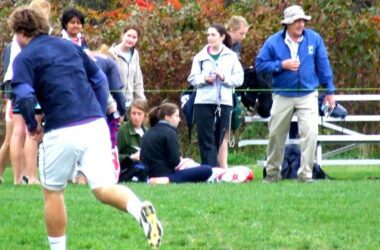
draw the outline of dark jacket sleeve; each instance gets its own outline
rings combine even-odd
[[[121,78],[119,69],[116,63],[110,58],[109,57],[107,61],[109,65],[109,74],[107,75],[110,87],[110,90],[113,97],[117,104],[117,108],[120,114],[120,115],[124,116],[126,112],[126,100],[122,90],[123,86],[123,84]]]
[[[180,150],[179,139],[177,134],[174,130],[169,132],[167,138],[168,158],[168,162],[170,166],[169,167],[174,169],[180,162]]]

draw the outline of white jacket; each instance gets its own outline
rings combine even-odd
[[[120,71],[121,79],[124,85],[123,90],[125,95],[126,101],[126,106],[130,106],[130,103],[135,99],[146,99],[144,92],[143,78],[140,66],[139,58],[139,54],[137,49],[133,49],[132,57],[129,63],[127,61],[122,55],[118,47],[113,45],[109,50],[109,55],[114,59],[118,66]]]
[[[207,51],[208,45],[206,45],[200,52],[195,55],[190,74],[187,81],[196,88],[197,92],[195,100],[195,104],[218,104],[218,102],[223,105],[233,106],[232,96],[234,87],[242,86],[244,78],[244,72],[241,64],[235,52],[234,52],[224,45],[220,55],[217,61],[214,61]],[[205,82],[205,76],[206,76],[218,69],[223,73],[225,78],[223,82],[221,82],[221,87],[216,84],[209,84]],[[218,94],[220,89],[220,95]]]

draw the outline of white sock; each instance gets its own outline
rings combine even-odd
[[[50,249],[53,250],[66,250],[66,235],[62,235],[64,236],[56,237],[52,237],[48,236],[48,238],[50,245]]]
[[[129,213],[135,218],[137,222],[140,222],[141,212],[142,203],[135,194],[131,192],[128,196],[128,200],[126,210],[127,208],[128,213]]]

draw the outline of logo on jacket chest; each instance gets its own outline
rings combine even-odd
[[[309,55],[313,55],[314,53],[314,46],[313,45],[309,45],[308,48],[308,53]]]

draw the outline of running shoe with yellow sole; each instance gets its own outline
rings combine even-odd
[[[146,236],[149,245],[153,248],[157,248],[160,246],[162,239],[163,233],[163,229],[161,224],[157,217],[155,210],[153,206],[150,201],[144,201],[141,210],[141,215],[140,224],[142,227]]]

